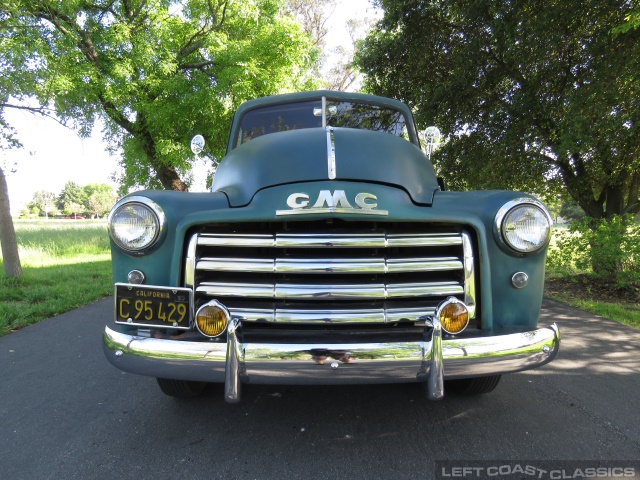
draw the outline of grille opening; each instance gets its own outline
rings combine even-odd
[[[472,238],[460,225],[429,224],[412,222],[357,222],[335,219],[312,221],[209,224],[189,233],[186,244],[195,245],[187,253],[185,272],[186,283],[194,288],[196,308],[214,297],[229,308],[232,316],[242,317],[244,325],[258,325],[262,328],[324,328],[328,325],[359,329],[369,325],[385,328],[399,325],[422,326],[424,316],[434,313],[436,306],[450,295],[475,304],[475,292],[470,292],[469,269],[475,277]]]

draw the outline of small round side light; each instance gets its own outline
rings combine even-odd
[[[144,284],[145,280],[145,276],[143,272],[139,270],[133,270],[128,273],[128,282],[131,284]]]
[[[450,297],[439,305],[436,311],[436,315],[439,319],[444,331],[451,334],[457,334],[462,332],[467,327],[470,319],[468,310],[465,304],[461,301],[454,297]]]
[[[230,320],[230,315],[228,309],[216,300],[212,300],[201,306],[196,313],[196,326],[199,332],[208,337],[214,338],[219,336],[225,331]]]
[[[511,280],[512,284],[515,288],[520,289],[525,288],[528,283],[528,276],[526,273],[522,272],[518,272],[514,274],[513,275]]]

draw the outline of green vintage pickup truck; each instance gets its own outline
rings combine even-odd
[[[543,292],[545,258],[552,220],[544,205],[529,195],[508,191],[447,192],[420,146],[419,134],[408,106],[394,100],[361,94],[318,91],[266,97],[244,103],[234,115],[226,156],[221,160],[210,192],[139,191],[122,198],[113,208],[107,221],[112,244],[115,314],[104,330],[104,351],[111,364],[124,371],[155,377],[164,394],[181,397],[198,395],[209,382],[224,383],[224,398],[231,403],[241,401],[241,384],[346,384],[423,382],[428,399],[440,399],[449,388],[469,395],[492,391],[503,374],[535,368],[550,362],[558,352],[560,336],[556,326],[537,328]]]

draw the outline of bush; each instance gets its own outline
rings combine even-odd
[[[631,216],[624,217],[616,216],[607,220],[598,220],[586,218],[580,221],[571,223],[566,230],[556,230],[555,235],[555,244],[549,249],[548,265],[555,270],[567,273],[579,271],[592,273],[595,277],[612,279],[618,287],[640,282],[640,225],[633,223]]]

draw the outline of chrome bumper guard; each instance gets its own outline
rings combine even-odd
[[[242,383],[268,384],[353,384],[427,382],[428,399],[437,400],[444,395],[443,380],[512,373],[539,367],[553,360],[559,350],[560,334],[556,325],[527,332],[487,337],[443,339],[439,320],[433,319],[433,328],[426,328],[424,341],[389,343],[334,344],[269,344],[240,342],[241,322],[233,319],[227,331],[227,342],[205,342],[158,339],[123,334],[106,327],[104,334],[104,351],[108,360],[119,369],[133,373],[162,378],[225,383],[225,400],[230,403],[240,402],[240,387]]]

